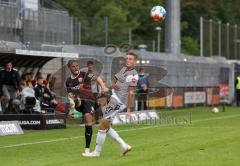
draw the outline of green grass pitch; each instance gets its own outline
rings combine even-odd
[[[240,162],[240,109],[236,107],[227,107],[225,112],[220,112],[215,114],[210,111],[212,107],[200,107],[194,108],[175,110],[160,110],[163,117],[163,121],[147,122],[143,124],[125,125],[113,126],[119,133],[123,139],[133,147],[132,151],[128,153],[126,157],[120,157],[120,146],[110,138],[107,138],[100,158],[83,158],[81,155],[84,149],[84,128],[76,124],[69,124],[67,129],[48,130],[42,131],[24,130],[25,135],[0,137],[0,165],[3,166],[95,166],[108,166],[112,165],[127,166],[141,165],[152,166],[238,166]],[[94,149],[97,130],[95,125],[91,148]],[[191,125],[189,122],[189,112],[191,112]],[[173,121],[176,117],[177,123]]]

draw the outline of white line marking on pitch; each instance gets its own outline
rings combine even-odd
[[[62,141],[76,139],[82,138],[85,136],[78,136],[74,137],[69,137],[56,139],[43,141],[33,142],[17,144],[2,146],[0,146],[0,149],[4,149],[9,148],[18,147],[30,145],[40,144],[45,143],[49,143]],[[131,129],[127,129],[116,131],[119,132],[128,132],[132,131],[143,130],[151,128],[162,127],[173,126],[177,126],[173,124],[159,124],[161,125],[156,125],[145,127]],[[220,117],[205,119],[199,120],[195,120],[192,122],[199,122],[215,120],[225,119],[239,117],[240,115],[231,115],[229,116]],[[187,127],[190,128],[191,128],[191,126]],[[200,126],[199,128],[201,128]],[[211,128],[210,126],[209,128]],[[94,135],[96,135],[95,133]]]

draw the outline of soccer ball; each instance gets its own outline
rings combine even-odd
[[[220,110],[216,107],[215,106],[212,110],[213,113],[218,113],[219,111]]]
[[[164,7],[160,6],[155,6],[151,9],[150,13],[150,17],[155,21],[162,21],[165,19],[166,13],[166,9],[165,11]]]

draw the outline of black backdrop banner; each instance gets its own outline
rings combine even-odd
[[[66,128],[66,114],[62,113],[57,113],[59,114],[6,114],[0,115],[0,121],[18,121],[18,122],[23,129],[53,129]]]

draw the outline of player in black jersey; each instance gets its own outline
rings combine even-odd
[[[90,149],[89,149],[91,141],[92,136],[92,132],[93,118],[92,114],[94,110],[95,100],[94,96],[91,90],[91,81],[96,81],[101,88],[103,92],[108,92],[107,88],[104,84],[102,80],[99,76],[91,74],[91,75],[87,74],[86,72],[80,71],[80,69],[77,60],[69,60],[67,65],[71,73],[71,76],[67,78],[66,83],[67,92],[75,99],[75,106],[76,110],[82,112],[84,116],[85,126],[85,152],[82,154],[86,154],[90,152]]]

